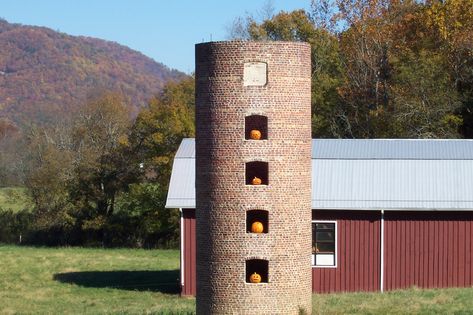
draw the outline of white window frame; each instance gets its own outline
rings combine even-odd
[[[312,224],[317,223],[333,223],[335,227],[335,246],[334,261],[334,265],[316,265],[315,262],[315,254],[311,254],[311,258],[312,262],[311,261],[312,268],[337,268],[338,252],[338,232],[337,221],[331,220],[312,220]],[[313,242],[314,235],[312,235],[312,240]]]

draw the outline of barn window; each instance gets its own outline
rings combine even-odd
[[[336,234],[337,236],[336,221],[312,221],[312,264],[317,267],[336,267],[337,253],[337,245]]]

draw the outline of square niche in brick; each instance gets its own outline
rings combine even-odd
[[[254,161],[252,162],[247,162],[245,165],[245,175],[246,185],[268,185],[268,163],[266,162],[258,161]]]
[[[246,221],[247,233],[268,233],[269,229],[268,220],[268,211],[264,210],[248,210],[246,213]]]
[[[260,282],[263,283],[267,283],[268,281],[268,267],[269,263],[267,260],[259,259],[248,259],[250,260],[246,260],[246,282],[249,283],[253,283],[250,277],[255,274],[260,276],[261,280]]]
[[[268,137],[268,119],[266,116],[258,115],[245,116],[245,139],[250,140],[266,140]]]

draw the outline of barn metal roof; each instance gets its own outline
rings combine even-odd
[[[473,210],[473,194],[471,188],[473,181],[473,140],[410,140],[372,139],[366,140],[326,139],[313,139],[312,144],[312,209],[393,210]],[[171,178],[166,207],[171,208],[195,208],[195,139],[183,139],[175,158]]]
[[[473,140],[447,139],[369,139],[313,139],[312,154],[312,159],[353,159],[368,160],[372,159],[389,160],[466,160],[473,159]]]

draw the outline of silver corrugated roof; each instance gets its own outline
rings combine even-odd
[[[405,159],[428,160],[460,160],[473,158],[473,140],[458,140],[408,139],[313,139],[312,144],[312,158],[319,159]]]
[[[471,185],[473,181],[473,160],[321,160],[313,159],[312,164],[312,209],[359,209],[376,210],[423,209],[450,210],[473,209],[473,195],[471,191]]]
[[[313,142],[312,161],[312,209],[403,210],[473,210],[473,196],[470,186],[473,182],[473,140],[362,140],[316,139]],[[175,157],[166,207],[171,208],[195,208],[195,160],[194,139],[184,139]]]
[[[167,208],[195,208],[195,158],[182,158],[176,157],[174,160],[170,182],[166,205]]]
[[[175,158],[195,158],[195,139],[191,138],[184,138],[181,143],[176,153]]]

